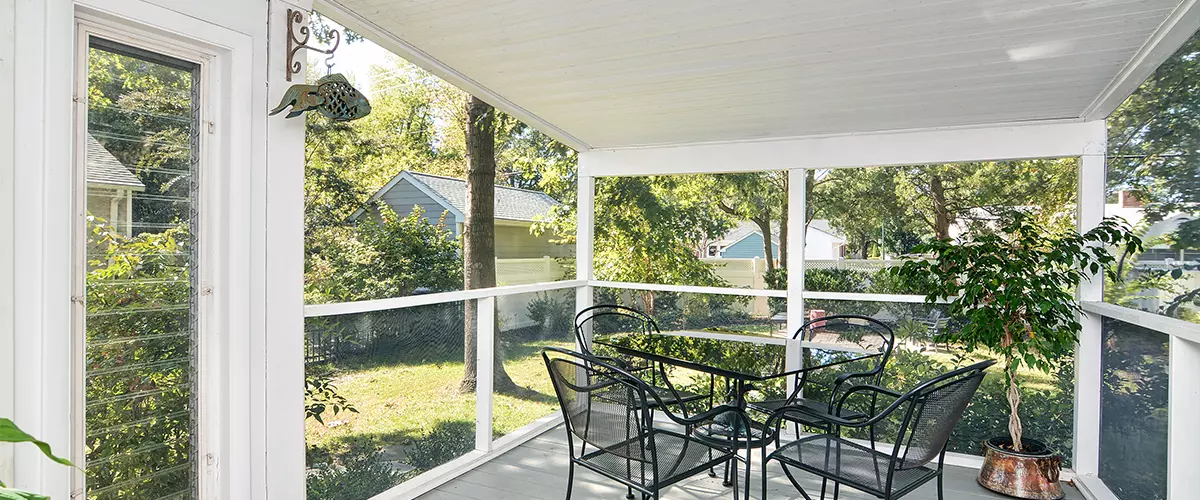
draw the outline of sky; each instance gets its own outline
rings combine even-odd
[[[375,90],[374,82],[371,81],[370,68],[373,64],[384,65],[388,64],[390,52],[377,45],[369,40],[364,39],[353,42],[346,42],[343,35],[343,40],[340,46],[333,55],[333,72],[343,74],[361,91],[369,95]],[[326,67],[326,55],[315,52],[309,51],[308,66],[324,76]],[[326,17],[325,22],[342,32],[343,27]]]

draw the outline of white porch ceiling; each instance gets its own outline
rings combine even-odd
[[[1083,118],[1123,98],[1133,87],[1121,79],[1143,78],[1130,68],[1149,63],[1147,54],[1181,15],[1181,0],[685,0],[336,0],[346,25],[387,37],[375,41],[460,84],[550,133],[581,148],[610,148]]]

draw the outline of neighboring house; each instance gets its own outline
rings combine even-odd
[[[508,259],[574,256],[574,247],[550,242],[554,237],[548,234],[537,236],[531,233],[531,227],[536,220],[546,217],[559,202],[542,192],[501,186],[495,186],[495,234],[497,259]],[[466,209],[466,181],[461,179],[418,173],[405,170],[400,172],[371,197],[371,202],[383,201],[400,215],[406,216],[418,207],[423,210],[423,217],[436,224],[445,214],[445,225],[455,236],[462,235]],[[361,209],[351,217],[355,220],[366,212]]]
[[[739,259],[765,258],[763,235],[756,223],[743,221],[729,231],[720,240],[707,244],[707,258]],[[831,229],[827,220],[819,220],[811,221],[806,238],[806,248],[805,259],[810,260],[842,259],[844,255],[845,239],[837,235],[835,230]],[[779,235],[777,227],[772,233],[772,255],[775,260],[779,260]]]
[[[132,207],[133,193],[145,191],[145,184],[89,133],[86,137],[86,181],[88,185],[87,194],[87,210],[90,215],[103,219],[126,235],[132,235]]]
[[[1172,213],[1161,220],[1153,223],[1146,227],[1141,237],[1146,244],[1144,251],[1138,258],[1138,264],[1153,267],[1165,266],[1170,262],[1200,262],[1200,251],[1192,249],[1178,250],[1171,248],[1162,238],[1176,232],[1181,224],[1193,220],[1193,215],[1186,213]],[[1123,218],[1135,227],[1139,226],[1145,217],[1144,204],[1130,193],[1123,191],[1118,193],[1116,203],[1106,204],[1105,210],[1106,216],[1118,216]]]

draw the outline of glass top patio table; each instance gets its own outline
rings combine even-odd
[[[809,366],[788,368],[786,362],[786,347],[784,339],[767,337],[738,340],[735,335],[724,335],[719,338],[703,338],[688,336],[688,332],[666,332],[658,334],[620,334],[594,340],[594,344],[608,348],[620,354],[697,371],[740,382],[755,382],[784,377],[876,357],[881,354],[851,350],[828,350],[828,346],[806,342],[801,343],[801,348],[810,350]]]

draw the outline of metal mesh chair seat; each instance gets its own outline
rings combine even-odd
[[[834,478],[842,483],[878,496],[885,496],[887,491],[887,477],[891,462],[891,455],[830,435],[815,435],[785,445],[771,454],[773,458],[788,466],[792,466],[823,477]],[[924,465],[916,468],[896,470],[892,477],[892,493],[903,492],[920,485],[938,473],[936,469]]]
[[[866,418],[854,420],[815,411],[805,407],[783,406],[772,418],[778,418],[786,414],[811,414],[826,421],[830,427],[828,433],[802,438],[781,446],[765,459],[779,461],[793,484],[805,498],[810,498],[793,476],[789,467],[815,474],[823,479],[822,495],[826,481],[834,481],[834,498],[842,484],[847,485],[887,500],[897,499],[936,477],[939,500],[944,498],[943,469],[946,446],[950,436],[983,379],[985,370],[996,361],[988,360],[948,372],[924,382],[904,394],[871,385],[860,385],[848,388],[840,397],[836,407],[840,410],[850,397],[869,397],[873,408],[877,398],[895,399],[886,408]],[[870,429],[870,446],[861,445],[839,437],[843,428]],[[878,445],[876,427],[889,427],[894,417],[901,419],[899,426],[887,432],[889,445]],[[881,447],[890,448],[890,452],[877,451]],[[766,482],[764,478],[762,487],[765,496]]]
[[[833,414],[833,409],[826,401],[818,401],[802,398],[798,398],[790,402],[786,400],[774,400],[760,401],[748,403],[749,408],[763,413],[774,414],[786,406],[797,407],[803,407],[811,411],[802,413],[788,413],[783,416],[786,420],[796,422],[806,426],[827,428],[829,422],[813,414]],[[847,420],[856,420],[868,418],[867,414],[857,411],[843,408],[838,411],[837,416]]]
[[[579,458],[582,464],[596,471],[614,478],[653,487],[667,486],[727,460],[728,450],[706,444],[682,434],[654,429],[644,437],[634,437],[626,442],[584,454]],[[659,459],[655,462],[650,450],[652,445]]]
[[[651,408],[661,408],[662,414],[678,426],[688,429],[711,422],[715,417],[737,410],[724,404],[693,416],[679,416],[643,380],[623,369],[593,356],[552,347],[542,351],[565,422],[571,459],[568,475],[567,499],[571,497],[575,466],[579,465],[626,485],[631,499],[635,490],[657,500],[662,488],[714,466],[734,459],[732,450],[717,444],[702,442],[694,437],[665,428],[652,417]]]

